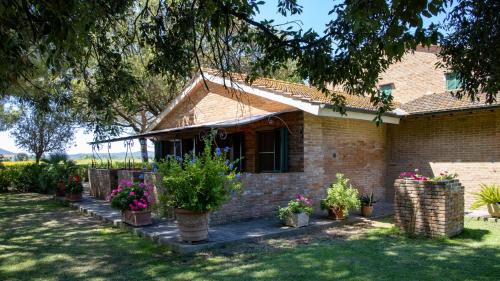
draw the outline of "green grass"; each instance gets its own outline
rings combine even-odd
[[[32,194],[0,194],[0,280],[246,280],[331,280],[335,279],[350,280],[497,280],[500,273],[500,224],[466,220],[466,231],[455,239],[437,239],[409,238],[398,234],[394,228],[376,228],[348,238],[336,238],[326,235],[317,235],[301,243],[291,243],[286,238],[256,243],[248,243],[191,256],[180,256],[170,253],[167,249],[117,229],[101,225],[94,220],[55,203],[50,198]]]

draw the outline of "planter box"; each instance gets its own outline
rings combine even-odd
[[[82,193],[73,194],[67,193],[66,193],[65,197],[66,201],[73,202],[78,202],[82,201]]]
[[[114,169],[96,169],[92,168],[88,170],[89,176],[90,196],[97,199],[105,200],[107,196],[111,193],[112,189],[116,188],[118,184],[118,180],[117,176],[118,170]]]
[[[126,223],[135,227],[142,226],[144,226],[152,224],[151,213],[151,211],[137,211],[125,210],[127,211],[122,211],[122,222]]]
[[[306,226],[309,224],[309,215],[305,213],[290,213],[285,219],[283,223],[288,226],[297,227],[295,228]]]
[[[438,182],[397,179],[395,182],[395,223],[403,232],[434,237],[435,236],[446,236],[451,237],[459,234],[463,231],[464,225],[464,188],[457,179],[453,180]]]

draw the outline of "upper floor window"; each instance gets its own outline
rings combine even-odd
[[[392,83],[388,84],[385,84],[380,86],[380,90],[383,95],[390,96],[392,93],[393,87],[394,89],[394,84]]]
[[[453,73],[447,73],[445,74],[446,80],[446,90],[456,90],[462,87],[461,82],[457,74]]]
[[[257,137],[258,152],[257,157],[258,171],[263,172],[288,172],[288,132],[287,128],[282,128],[278,129],[258,132]]]

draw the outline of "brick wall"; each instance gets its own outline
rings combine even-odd
[[[166,116],[160,124],[156,126],[155,130],[166,128],[177,127],[216,121],[229,120],[246,117],[265,114],[272,112],[280,112],[294,109],[289,106],[229,88],[225,89],[223,86],[209,82],[207,82],[209,86],[209,91],[201,84]]]
[[[395,194],[395,222],[398,227],[405,232],[430,236],[454,236],[460,234],[464,228],[464,189],[458,180],[449,181],[436,183],[401,179],[397,179],[394,184]]]
[[[465,186],[465,204],[467,209],[474,199],[470,192],[478,192],[480,183],[500,183],[500,110],[485,110],[472,113],[468,112],[430,116],[410,117],[402,119],[400,125],[388,125],[389,152],[387,185],[389,189],[400,172],[419,168],[424,175],[438,175],[442,170],[447,170],[451,173],[458,173],[460,182]],[[392,191],[386,195],[390,201],[392,198]]]
[[[380,76],[379,85],[394,83],[394,87],[391,94],[394,96],[394,101],[401,103],[405,103],[427,94],[442,92],[446,90],[445,76],[446,70],[441,68],[436,68],[436,64],[439,60],[433,50],[428,51],[423,48],[419,48],[417,52],[409,53],[403,57],[401,61],[390,66],[388,70]]]
[[[90,168],[88,170],[90,190],[90,195],[95,198],[103,200],[107,198],[105,197],[110,194],[112,189],[114,189],[117,185],[117,176],[118,170],[114,169],[98,169]]]
[[[362,193],[374,192],[374,196],[379,200],[383,200],[385,196],[386,154],[386,125],[376,126],[373,122],[367,121],[325,117],[319,117],[305,113],[304,122],[304,134],[305,172],[312,178],[311,186],[317,190],[318,197],[324,196],[326,189],[335,179],[336,173],[342,173],[351,179],[351,183]]]

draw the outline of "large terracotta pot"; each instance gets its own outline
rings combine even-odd
[[[500,203],[496,203],[494,204],[488,204],[487,207],[489,214],[493,217],[500,217]]]
[[[65,196],[66,184],[65,182],[61,181],[57,183],[56,194],[56,196],[63,197],[61,196]]]
[[[183,209],[175,209],[175,214],[180,234],[182,240],[188,242],[196,242],[205,240],[208,238],[209,220],[209,212],[195,212]]]
[[[144,226],[152,224],[151,211],[140,211],[124,210],[126,211],[122,211],[122,222],[126,223],[135,227]]]
[[[78,202],[82,201],[82,193],[76,193],[74,194],[70,193],[66,193],[65,197],[66,199],[66,201],[73,202]]]
[[[363,217],[371,217],[373,212],[373,205],[371,206],[367,206],[363,205],[361,208],[361,212]]]
[[[343,209],[339,208],[330,208],[328,211],[329,217],[332,219],[338,220],[342,220],[346,217],[345,216]]]

